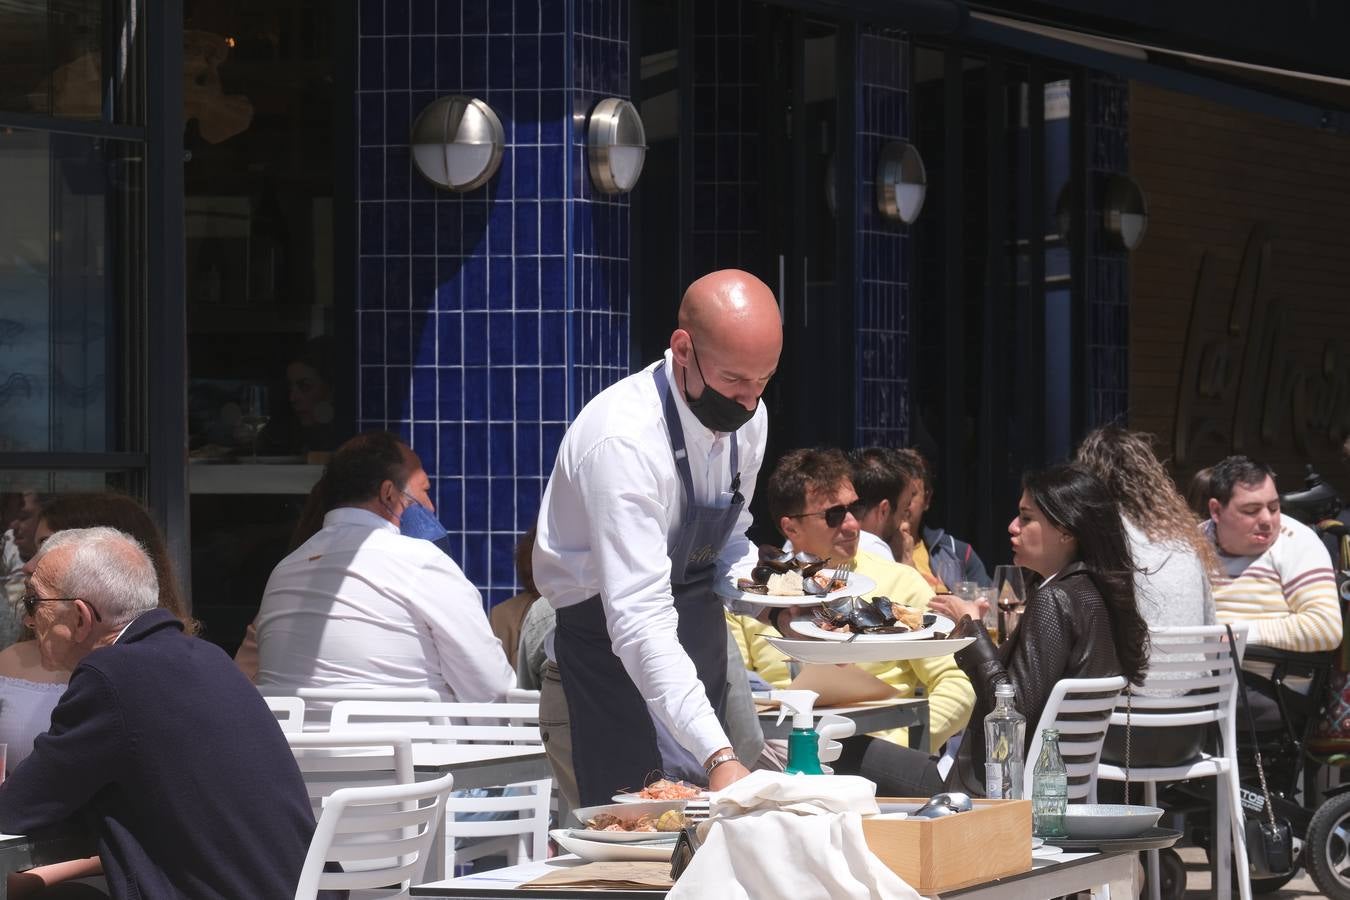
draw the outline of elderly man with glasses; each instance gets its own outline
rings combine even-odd
[[[860,517],[867,513],[869,505],[858,497],[851,480],[852,468],[842,452],[832,449],[800,449],[789,452],[780,461],[765,486],[768,510],[775,524],[796,550],[830,559],[832,566],[850,569],[876,582],[876,587],[864,596],[885,596],[910,608],[925,609],[934,591],[914,569],[859,549]],[[904,696],[914,696],[921,685],[929,698],[931,747],[933,751],[967,724],[974,701],[974,692],[969,680],[950,655],[937,658],[864,664],[860,667],[894,687]],[[866,770],[864,756],[869,754],[870,738],[854,739],[841,759],[842,770],[859,770],[876,780],[876,773]],[[789,622],[801,609],[775,609],[774,625],[786,636],[795,636]],[[903,729],[877,736],[902,745],[906,743]]]
[[[72,670],[68,688],[52,712],[50,729],[35,740],[33,751],[0,787],[0,831],[22,834],[77,818],[93,826],[111,896],[222,898],[291,896],[315,828],[307,791],[284,736],[261,696],[218,647],[184,634],[181,621],[160,606],[157,578],[149,557],[133,538],[115,529],[102,527],[56,532],[37,550],[23,604],[45,668]]]

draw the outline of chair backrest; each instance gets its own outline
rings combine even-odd
[[[349,890],[397,886],[405,892],[414,881],[420,880],[429,856],[431,844],[453,784],[452,773],[433,780],[400,785],[380,785],[339,789],[326,799],[299,878],[294,900],[314,900],[319,890]],[[341,864],[343,872],[324,872],[325,865],[330,862]]]
[[[303,731],[326,731],[329,727],[331,708],[338,702],[351,699],[388,701],[439,701],[442,696],[430,687],[395,687],[377,688],[355,687],[313,687],[287,688],[271,685],[261,685],[257,688],[265,697],[282,696],[295,696],[305,702],[305,718]]]
[[[415,780],[412,756],[412,741],[408,735],[386,730],[382,732],[369,731],[358,734],[341,734],[292,732],[286,736],[307,787],[316,818],[320,815],[325,799],[340,789],[357,786],[410,784]]]
[[[305,700],[297,696],[278,695],[264,697],[265,701],[276,717],[282,731],[288,733],[299,732],[303,730],[305,715]]]
[[[1068,794],[1070,802],[1095,802],[1097,773],[1101,750],[1117,699],[1127,682],[1123,675],[1104,678],[1080,679],[1061,679],[1053,688],[1036,726],[1024,770],[1024,795],[1029,798],[1033,795],[1033,771],[1041,750],[1043,729],[1054,728],[1060,732],[1060,748],[1068,774]]]
[[[447,838],[445,872],[453,872],[456,864],[493,855],[504,854],[512,865],[528,860],[535,861],[548,858],[547,835],[551,811],[552,778],[515,783],[502,795],[451,797],[446,803],[445,833]]]
[[[1237,684],[1237,677],[1232,664],[1225,625],[1158,628],[1152,630],[1149,666],[1144,685],[1120,696],[1112,720],[1113,725],[1124,728],[1128,722],[1131,728],[1165,728],[1218,723],[1224,752],[1233,753]],[[1237,658],[1243,658],[1247,636],[1247,624],[1232,625]]]
[[[392,729],[410,735],[414,740],[454,743],[480,743],[496,745],[536,745],[542,743],[538,722],[538,703],[387,702],[383,701],[345,700],[333,705],[330,727],[335,734]]]

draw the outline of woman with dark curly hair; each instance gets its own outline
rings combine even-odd
[[[947,595],[933,599],[932,608],[950,616],[957,623],[951,637],[974,637],[975,641],[955,655],[976,690],[976,704],[949,782],[957,781],[967,792],[983,794],[985,751],[982,720],[994,706],[994,688],[999,683],[1010,682],[1015,690],[1015,705],[1026,718],[1028,747],[1051,691],[1060,679],[1124,675],[1131,684],[1142,684],[1147,666],[1149,631],[1137,607],[1133,582],[1134,567],[1117,505],[1099,479],[1082,466],[1062,465],[1025,477],[1018,515],[1008,526],[1015,563],[1041,576],[1015,631],[1000,647],[994,645],[982,623],[978,604]]]

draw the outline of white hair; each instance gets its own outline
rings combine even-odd
[[[144,549],[135,538],[117,529],[102,526],[58,531],[44,541],[34,558],[35,564],[52,551],[67,545],[74,546],[69,561],[51,586],[63,597],[83,599],[97,610],[105,626],[118,627],[125,625],[144,612],[159,607],[159,586],[153,563]]]

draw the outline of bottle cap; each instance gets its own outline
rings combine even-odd
[[[995,687],[995,697],[1014,697],[1015,693],[1013,685],[1009,682],[1000,682]]]
[[[813,725],[813,705],[819,694],[813,691],[801,690],[782,691],[776,690],[770,693],[770,698],[780,702],[780,711],[778,719],[780,724],[790,710],[793,715],[793,729],[811,729]]]

